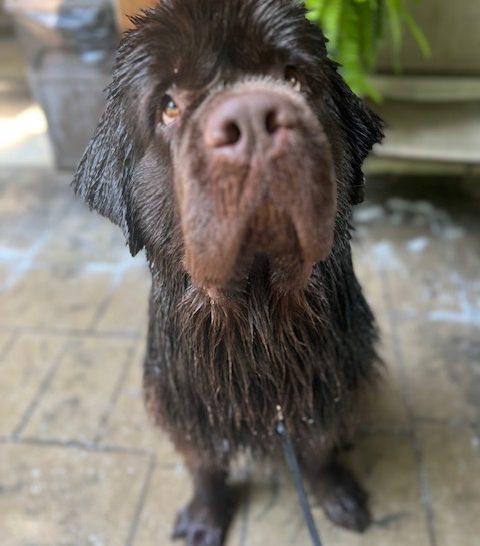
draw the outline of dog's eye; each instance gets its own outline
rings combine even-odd
[[[302,89],[302,84],[299,76],[297,71],[294,67],[290,66],[286,68],[285,73],[285,79],[288,84],[295,90],[297,91],[301,91]]]
[[[175,119],[179,117],[181,112],[179,107],[171,96],[167,95],[163,99],[162,116],[162,122],[166,125],[168,125],[175,121]]]

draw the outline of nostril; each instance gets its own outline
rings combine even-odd
[[[241,131],[238,125],[233,121],[226,123],[223,129],[224,135],[224,141],[222,145],[227,146],[232,146],[239,142],[241,135]]]
[[[206,140],[208,145],[213,148],[219,148],[233,146],[239,142],[241,138],[241,131],[238,125],[235,121],[229,120],[222,123],[213,123],[206,132]]]
[[[285,109],[279,108],[272,108],[266,113],[265,120],[265,129],[269,135],[273,135],[281,129],[293,129],[295,126],[295,120],[289,111]]]
[[[294,105],[282,97],[271,96],[265,93],[250,93],[243,96],[236,95],[219,100],[219,104],[214,104],[211,110],[203,123],[203,136],[206,147],[213,152],[225,153],[243,157],[253,153],[256,148],[263,148],[273,145],[284,145],[290,134],[297,127],[298,121]]]
[[[277,112],[274,110],[270,110],[267,114],[265,120],[265,127],[268,134],[273,134],[278,130],[279,126],[277,116]]]

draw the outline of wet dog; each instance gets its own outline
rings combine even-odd
[[[232,512],[227,480],[230,460],[243,448],[263,457],[276,455],[275,429],[280,405],[310,487],[331,520],[344,527],[362,532],[369,524],[368,498],[349,471],[337,461],[337,449],[347,440],[357,400],[378,375],[375,322],[353,271],[350,246],[350,220],[353,206],[362,201],[364,189],[362,162],[382,135],[381,122],[349,89],[327,56],[322,32],[308,21],[299,2],[288,0],[165,0],[135,20],[136,28],[128,33],[121,44],[105,113],[75,175],[74,188],[90,206],[122,228],[133,255],[144,247],[152,275],[148,343],[144,371],[145,404],[156,423],[166,429],[192,474],[195,492],[192,501],[179,515],[173,534],[191,546],[218,546],[223,543]]]

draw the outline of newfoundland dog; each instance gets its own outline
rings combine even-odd
[[[350,90],[328,58],[323,33],[307,19],[303,3],[293,0],[164,0],[134,20],[136,28],[125,35],[120,47],[104,115],[74,177],[74,189],[91,207],[122,228],[133,255],[145,249],[152,276],[148,339],[144,373],[146,407],[156,423],[165,429],[193,475],[194,495],[189,505],[180,512],[172,536],[185,539],[187,546],[221,546],[233,512],[232,494],[227,484],[230,463],[242,449],[260,457],[276,457],[279,447],[275,432],[280,409],[313,494],[334,523],[361,532],[370,524],[367,496],[350,472],[338,461],[338,452],[348,440],[360,396],[377,379],[380,366],[375,352],[376,326],[353,270],[350,245],[352,207],[364,198],[363,160],[382,135],[381,121]]]

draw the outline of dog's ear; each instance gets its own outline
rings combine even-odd
[[[333,85],[332,96],[338,121],[344,129],[350,166],[349,179],[351,191],[351,202],[355,205],[361,203],[364,199],[365,184],[362,166],[364,161],[375,144],[383,141],[383,122],[359,97],[354,94],[337,71],[337,65],[332,62],[331,66],[334,73],[332,80]]]
[[[132,200],[132,175],[140,153],[136,148],[135,128],[129,108],[127,70],[124,62],[119,62],[115,71],[113,82],[108,89],[106,110],[101,117],[95,133],[82,158],[75,174],[72,185],[75,193],[83,198],[91,208],[120,226],[128,242],[131,253],[135,255],[144,247],[136,228]],[[122,59],[122,49],[119,50],[119,59]]]

